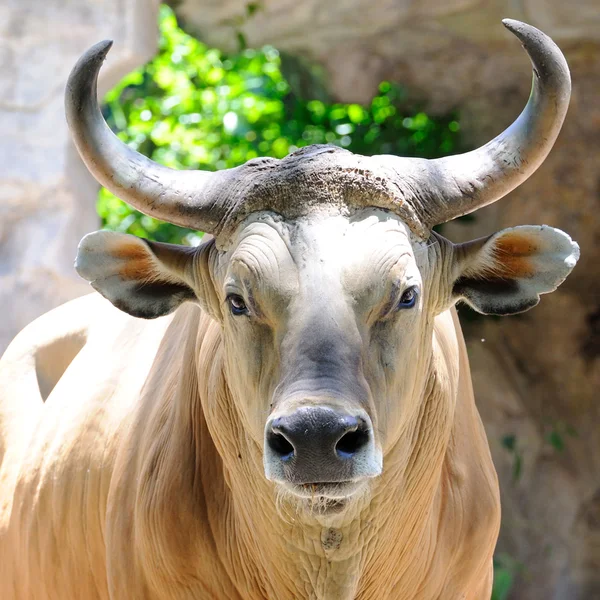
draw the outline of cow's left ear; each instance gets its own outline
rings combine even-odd
[[[526,311],[539,303],[540,295],[554,291],[567,277],[579,259],[579,246],[565,233],[557,229],[545,226],[520,226],[503,230],[489,237],[462,244],[454,245],[453,249],[451,289],[454,300],[463,300],[481,314],[508,315]]]
[[[130,235],[106,231],[98,231],[85,236],[80,243],[75,265],[78,274],[91,283],[93,287],[118,308],[136,317],[151,319],[171,313],[184,301],[201,301],[197,292],[198,283],[194,275],[194,267],[201,263],[203,249],[152,242]]]

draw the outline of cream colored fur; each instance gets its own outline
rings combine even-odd
[[[437,373],[431,380],[414,429],[386,458],[383,476],[376,481],[371,493],[340,519],[301,513],[278,497],[263,476],[260,450],[244,436],[231,404],[222,366],[222,347],[220,327],[193,305],[185,305],[173,316],[145,322],[122,314],[95,294],[67,304],[30,325],[14,342],[0,365],[0,413],[4,451],[1,468],[0,525],[0,597],[4,599],[158,598],[278,599],[313,598],[481,600],[490,596],[492,555],[499,524],[498,487],[483,428],[475,408],[464,345],[453,314],[446,312],[435,321],[433,365]],[[87,340],[45,403],[36,391],[35,358],[41,346],[58,338]],[[217,413],[220,430],[211,432],[205,413]],[[455,404],[453,414],[443,408]]]

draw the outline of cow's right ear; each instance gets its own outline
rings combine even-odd
[[[206,276],[197,272],[207,261],[203,259],[211,242],[206,243],[199,247],[189,247],[153,242],[130,235],[106,231],[98,231],[85,236],[79,244],[75,267],[79,275],[85,279],[117,308],[135,317],[151,319],[172,313],[183,301],[193,301],[205,306],[208,299],[204,297],[206,293],[211,294],[212,290],[206,290]]]

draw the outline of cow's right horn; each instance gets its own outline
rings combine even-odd
[[[234,183],[236,169],[223,170],[215,173],[204,171],[178,171],[157,164],[132,149],[118,139],[107,125],[98,106],[97,95],[97,77],[101,66],[112,45],[112,41],[103,41],[90,48],[79,60],[73,69],[67,83],[65,99],[66,116],[77,150],[89,170],[100,183],[116,195],[145,214],[177,225],[213,233],[219,230],[227,212],[227,203],[221,194]]]

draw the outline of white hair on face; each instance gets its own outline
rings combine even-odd
[[[352,506],[360,504],[368,504],[370,497],[370,487],[366,485],[361,486],[358,490],[349,497],[345,499],[340,499],[332,498],[318,494],[314,494],[309,497],[299,497],[287,488],[278,484],[275,489],[275,504],[277,513],[286,523],[291,524],[302,516],[305,517],[307,514],[316,518],[328,516],[344,512]],[[332,491],[336,492],[336,488],[332,486]]]

